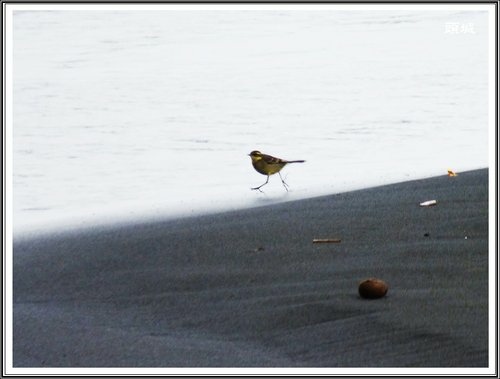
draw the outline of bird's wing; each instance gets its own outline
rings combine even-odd
[[[265,162],[269,164],[278,164],[287,163],[287,161],[279,158],[264,154],[262,154],[262,157]]]

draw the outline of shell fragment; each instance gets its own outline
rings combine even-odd
[[[437,201],[435,200],[430,200],[428,201],[427,201],[420,203],[420,206],[423,207],[435,206],[437,203]]]

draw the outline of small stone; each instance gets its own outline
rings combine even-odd
[[[360,283],[358,288],[359,294],[362,298],[371,299],[375,299],[380,298],[385,296],[388,290],[388,285],[383,281],[379,279],[374,278],[370,278],[365,280]]]

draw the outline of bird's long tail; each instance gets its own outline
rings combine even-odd
[[[302,163],[306,161],[304,160],[295,160],[291,161],[287,161],[287,163]]]

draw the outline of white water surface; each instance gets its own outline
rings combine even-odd
[[[144,10],[70,11],[15,11],[13,18],[13,201],[14,233],[36,228],[91,225],[149,217],[175,217],[214,211],[245,208],[436,175],[445,175],[448,168],[458,172],[488,166],[488,13],[477,11],[252,10],[204,11]],[[306,163],[287,166],[282,172],[291,189],[287,194],[276,174],[261,193],[249,189],[265,182],[265,177],[252,170],[248,153],[254,149],[286,159],[306,159]]]

